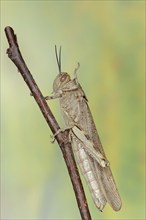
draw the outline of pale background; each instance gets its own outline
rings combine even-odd
[[[91,213],[93,219],[118,219],[125,220],[144,219],[145,196],[144,179],[144,171],[145,167],[144,158],[144,65],[145,59],[144,52],[145,29],[144,31],[145,1],[12,1],[1,1],[1,102],[1,219],[5,220],[18,219],[79,219],[80,217],[72,187],[60,149],[56,142],[53,146],[50,141],[51,132],[23,80],[13,63],[7,58],[6,51],[8,45],[4,31],[5,26],[12,26],[17,36],[22,54],[36,81],[45,96],[51,94],[53,80],[58,72],[53,45],[62,45],[62,70],[72,74],[78,61],[81,65],[78,75],[79,80],[86,93],[93,116],[108,158],[110,162],[123,203],[121,211],[115,212],[107,205],[103,213],[99,212],[94,205],[85,183],[85,189]],[[58,100],[49,102],[53,112],[59,121],[61,128],[63,125],[59,111]]]

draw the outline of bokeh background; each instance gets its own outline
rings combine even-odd
[[[145,29],[145,1],[11,1],[1,1],[1,138],[1,219],[34,219],[38,220],[47,219],[80,219],[80,216],[72,187],[60,149],[56,143],[52,145],[49,140],[51,132],[23,80],[13,63],[7,58],[6,51],[8,45],[4,31],[5,26],[12,26],[17,36],[22,54],[38,85],[45,96],[51,94],[53,81],[58,72],[54,49],[54,45],[62,46],[62,70],[72,74],[77,63],[80,62],[81,66],[78,72],[79,80],[86,93],[93,116],[116,181],[123,203],[122,209],[118,212],[114,212],[108,204],[102,214],[97,210],[91,198],[84,180],[83,181],[91,213],[93,219],[139,219],[145,219],[145,203],[144,172],[145,168],[144,157],[144,97]],[[48,102],[62,128],[64,125],[60,115],[58,100]]]

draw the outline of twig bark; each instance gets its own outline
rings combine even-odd
[[[6,27],[5,30],[6,36],[9,44],[9,48],[7,50],[8,57],[9,57],[14,64],[15,64],[23,78],[29,88],[41,111],[45,119],[53,134],[55,134],[59,129],[60,128],[47,103],[31,74],[21,54],[17,40],[17,38],[12,28],[10,27]],[[88,206],[83,188],[74,157],[72,150],[71,143],[69,142],[68,131],[63,131],[65,132],[61,132],[55,137],[60,147],[63,154],[64,159],[67,166],[68,172],[70,176],[73,187],[78,205],[82,220],[90,220],[91,218]]]

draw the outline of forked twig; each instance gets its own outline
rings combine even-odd
[[[9,48],[7,50],[8,57],[9,57],[14,64],[15,64],[23,78],[29,88],[31,93],[36,101],[43,115],[53,134],[55,134],[60,128],[47,103],[31,74],[23,58],[19,49],[19,47],[16,36],[14,33],[13,29],[10,27],[6,27],[5,30],[6,36],[9,44]],[[55,137],[62,151],[63,155],[71,180],[74,190],[79,209],[80,210],[81,218],[84,220],[90,220],[91,218],[88,206],[83,188],[81,181],[76,164],[74,158],[72,150],[71,143],[69,142],[68,131],[58,133]]]

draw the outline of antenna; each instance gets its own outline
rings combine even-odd
[[[55,50],[56,58],[58,66],[59,72],[61,75],[61,47],[60,45],[59,52],[59,56],[58,58],[57,47],[55,44]]]

